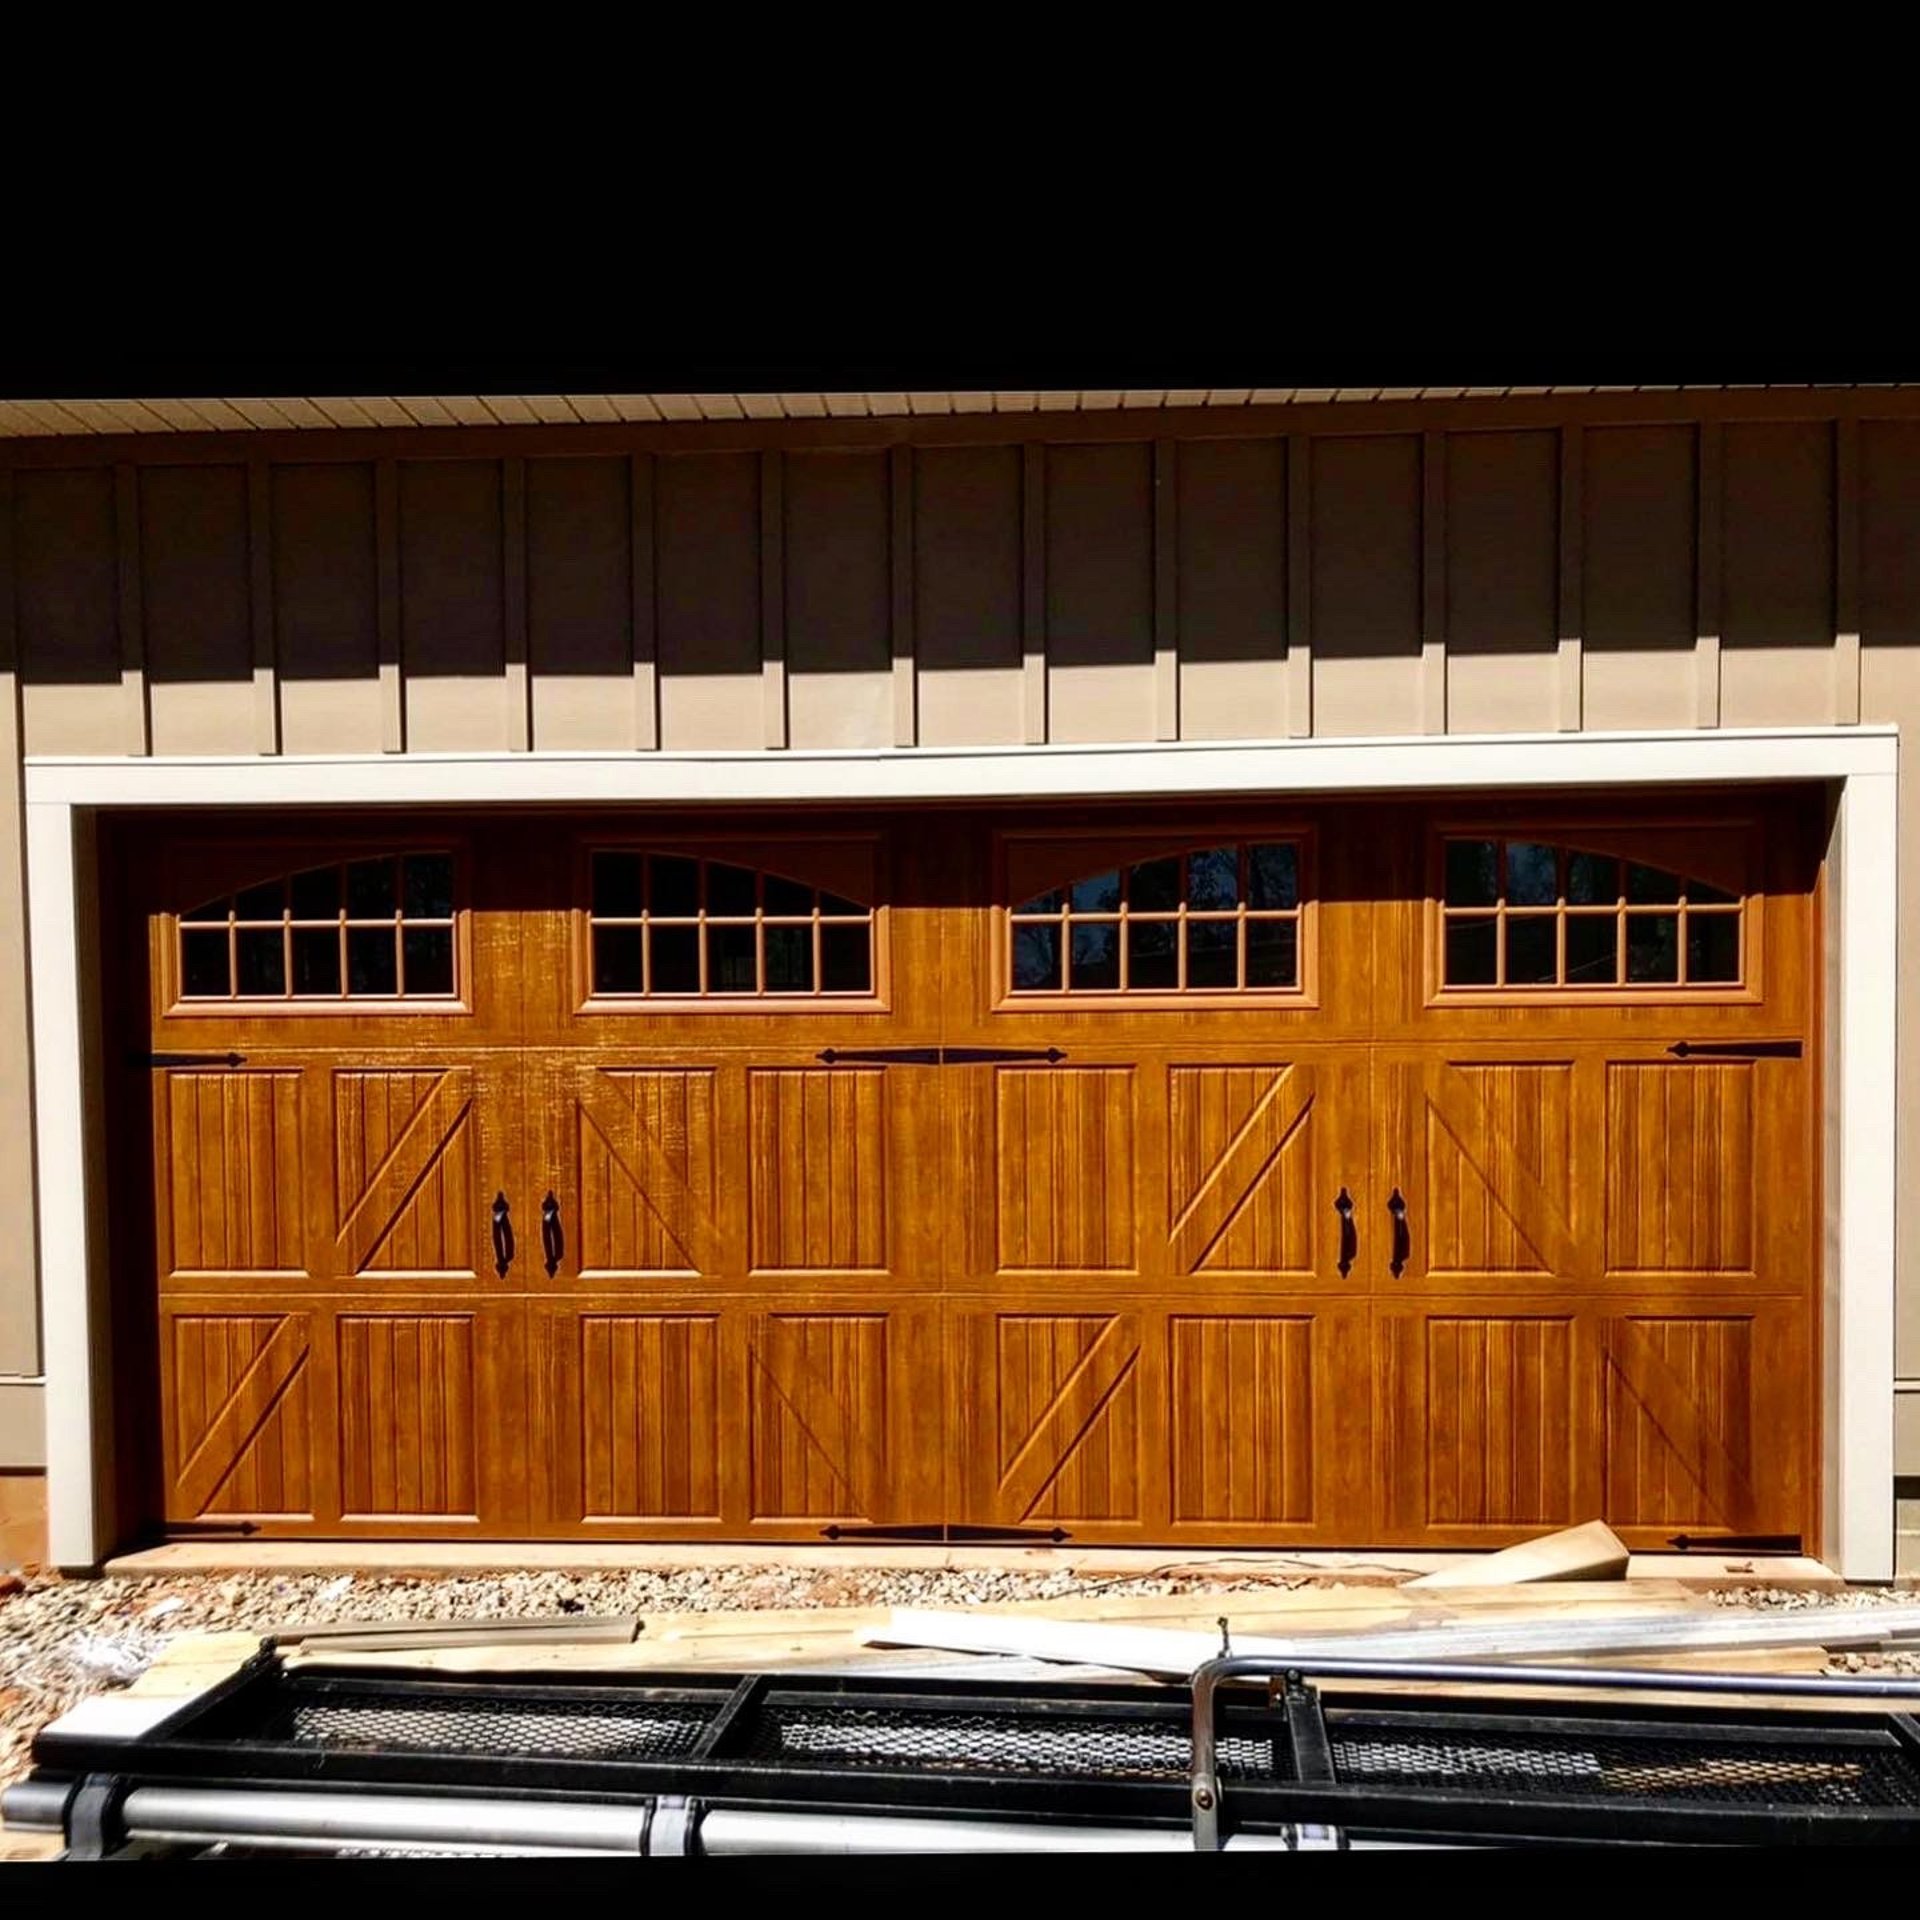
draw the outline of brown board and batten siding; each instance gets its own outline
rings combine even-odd
[[[1920,404],[1905,393],[1772,392],[1330,404],[1247,410],[511,429],[427,429],[4,443],[0,462],[0,1215],[31,1220],[19,756],[830,748],[1920,721]],[[0,1239],[0,1376],[38,1369],[30,1233]],[[1920,1206],[1902,1208],[1900,1374],[1920,1374]],[[1920,937],[1920,774],[1904,772],[1902,939]],[[1920,1103],[1920,979],[1908,968],[1902,1010],[1902,1107]]]

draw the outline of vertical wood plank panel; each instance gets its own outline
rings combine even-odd
[[[1697,711],[1697,631],[1699,500],[1696,432],[1690,425],[1590,428],[1581,433],[1582,721],[1590,729],[1684,726]]]
[[[1443,634],[1447,652],[1445,699],[1448,730],[1469,733],[1551,730],[1559,721],[1558,662],[1559,449],[1554,434],[1538,430],[1453,432],[1444,436]]]
[[[1286,647],[1287,593],[1286,476],[1284,442],[1269,437],[1185,442],[1179,446],[1173,551],[1180,735],[1184,738],[1273,738],[1285,732],[1288,691],[1281,659]]]
[[[1585,467],[1584,431],[1578,424],[1563,427],[1559,436],[1559,593],[1557,703],[1560,731],[1579,731],[1583,724],[1584,526],[1583,490]]]
[[[1286,733],[1292,737],[1310,737],[1314,731],[1313,695],[1314,685],[1312,621],[1312,467],[1307,436],[1295,434],[1285,440],[1286,638]]]
[[[1832,422],[1732,422],[1723,429],[1721,724],[1780,725],[1831,720],[1835,669],[1835,437]]]
[[[1720,649],[1721,645],[1723,576],[1723,432],[1717,422],[1699,426],[1697,455],[1698,499],[1696,618],[1695,634],[1696,726],[1717,727],[1720,723],[1721,697]]]
[[[1178,525],[1179,452],[1178,443],[1162,437],[1153,443],[1153,627],[1155,738],[1164,742],[1181,738],[1178,602]]]
[[[506,745],[512,751],[529,751],[533,742],[528,623],[528,574],[525,459],[503,461],[502,504],[503,654],[506,700]]]
[[[770,450],[760,455],[760,609],[764,744],[771,749],[785,748],[789,740],[786,656],[784,556],[783,455]]]
[[[1044,444],[1029,441],[1023,448],[1022,499],[1022,646],[1025,695],[1024,718],[1026,744],[1042,744],[1048,739],[1046,524],[1047,457]]]
[[[516,720],[508,697],[505,475],[500,460],[410,460],[399,463],[400,622],[408,744],[416,750],[508,749],[524,729],[524,697]]]
[[[1411,435],[1315,437],[1311,442],[1311,616],[1313,643],[1313,723],[1317,734],[1378,736],[1422,731],[1421,440]]]
[[[390,458],[377,462],[375,474],[375,532],[377,564],[377,631],[383,752],[406,751],[406,705],[401,670],[400,550],[398,464]]]
[[[788,741],[795,748],[884,748],[894,744],[898,662],[892,640],[896,593],[890,456],[884,451],[797,451],[785,457],[781,486],[783,498],[782,568]]]
[[[1059,443],[1048,449],[1046,491],[1046,641],[1048,741],[1146,741],[1154,738],[1154,471],[1152,442]]]
[[[380,568],[376,474],[372,464],[359,461],[273,464],[269,470],[270,597],[281,750],[291,753],[381,751],[386,744],[383,703],[394,689],[383,681],[380,642]]]
[[[143,756],[151,751],[151,726],[146,684],[145,639],[141,601],[137,470],[131,463],[119,463],[114,470],[118,582],[118,626],[121,654],[121,679],[125,716],[124,751]]]
[[[751,452],[660,455],[654,464],[656,629],[662,745],[670,749],[765,746],[767,737],[767,627],[760,609],[764,568],[761,459]]]
[[[114,474],[108,466],[21,472],[14,477],[14,504],[9,526],[15,556],[12,575],[23,750],[29,753],[120,753],[126,748],[126,710],[119,608],[119,565]]]
[[[632,595],[632,670],[636,746],[642,750],[655,750],[660,745],[660,712],[657,668],[654,461],[648,454],[634,454],[630,464],[631,521],[630,536]]]
[[[910,518],[917,731],[920,745],[1020,744],[1027,735],[1026,590],[1023,556],[1023,454],[1017,445],[918,448],[912,453]]]
[[[257,750],[251,598],[248,478],[244,465],[226,462],[144,465],[135,483],[138,620],[142,631],[150,745],[155,753],[244,753]]]
[[[256,458],[247,463],[247,525],[249,612],[253,653],[253,704],[255,749],[265,756],[280,752],[281,728],[273,586],[272,477],[267,461]]]
[[[1430,431],[1421,437],[1422,510],[1421,515],[1421,654],[1420,687],[1421,730],[1430,735],[1447,731],[1446,539],[1445,434]]]
[[[1858,724],[1861,717],[1861,438],[1859,421],[1850,417],[1837,422],[1835,438],[1835,573],[1834,592],[1833,709],[1838,724]]]
[[[912,746],[918,742],[918,671],[916,659],[915,601],[914,452],[909,446],[898,445],[889,450],[888,471],[890,586],[890,632],[893,703],[893,745]]]
[[[525,510],[527,660],[532,702],[532,737],[537,750],[632,750],[638,744],[634,705],[634,538],[630,459],[617,457],[537,459],[526,463]]]

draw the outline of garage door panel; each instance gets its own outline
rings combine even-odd
[[[166,1377],[164,1451],[167,1464],[167,1518],[179,1520],[276,1516],[295,1521],[310,1520],[314,1503],[309,1365],[312,1355],[310,1315],[294,1311],[241,1311],[209,1306],[171,1311],[164,1317],[162,1362]]]
[[[1608,1142],[1605,1247],[1607,1273],[1730,1274],[1752,1278],[1756,1259],[1755,1198],[1759,1167],[1755,1064],[1750,1062],[1614,1061],[1607,1062],[1605,1121]]]
[[[158,1226],[162,1282],[198,1287],[218,1279],[298,1284],[308,1274],[307,1209],[309,1194],[306,1076],[299,1066],[171,1069],[155,1076]]]
[[[1068,1306],[1037,1300],[1030,1305],[965,1309],[957,1315],[956,1458],[964,1476],[965,1517],[971,1524],[1025,1528],[1104,1526],[1135,1530],[1146,1517],[1143,1416],[1151,1404],[1141,1391],[1142,1317],[1137,1311]]]
[[[1675,1532],[1798,1532],[1810,1468],[1806,1440],[1809,1340],[1804,1303],[1768,1300],[1716,1304],[1711,1311],[1675,1311],[1668,1301],[1643,1301],[1606,1314],[1599,1323],[1604,1395],[1602,1441],[1606,1510],[1621,1531],[1642,1530],[1662,1540]]]
[[[965,1523],[1044,1532],[1057,1528],[1078,1541],[1143,1542],[1181,1537],[1243,1543],[1307,1544],[1365,1537],[1369,1494],[1365,1304],[1244,1288],[1231,1295],[1201,1295],[1137,1303],[1114,1297],[1063,1302],[1051,1293],[998,1301],[954,1302],[953,1456],[961,1474],[958,1515]]]
[[[883,1067],[754,1067],[747,1071],[749,1223],[748,1265],[755,1273],[832,1271],[870,1275],[886,1272],[892,1263],[889,1214],[890,1104],[899,1077]]]
[[[1135,1069],[1129,1064],[995,1068],[992,1166],[996,1171],[994,1271],[1005,1274],[1130,1270],[1136,1265],[1139,1230],[1136,1179],[1137,1127]]]
[[[1300,1281],[1311,1277],[1315,1264],[1315,1144],[1316,1071],[1310,1064],[1173,1065],[1168,1068],[1167,1150],[1170,1259],[1176,1272],[1263,1272]]]
[[[1596,1155],[1582,1096],[1586,1064],[1565,1057],[1441,1058],[1386,1052],[1378,1057],[1374,1078],[1376,1121],[1375,1218],[1363,1229],[1381,1256],[1369,1266],[1375,1284],[1388,1293],[1469,1287],[1533,1291],[1543,1283],[1577,1284],[1599,1268],[1591,1243],[1589,1191]],[[1396,1251],[1390,1202],[1396,1190],[1406,1202],[1404,1248]]]
[[[620,1273],[679,1275],[719,1271],[725,1263],[715,1206],[718,1165],[716,1074],[712,1067],[631,1068],[590,1066],[574,1069],[559,1092],[572,1120],[577,1270],[583,1278],[601,1279]]]
[[[942,1344],[938,1311],[886,1296],[807,1298],[683,1290],[643,1301],[619,1292],[536,1304],[535,1414],[547,1436],[536,1489],[543,1531],[564,1536],[670,1538],[766,1536],[817,1541],[829,1527],[929,1525],[941,1519]]]
[[[239,1310],[228,1296],[171,1299],[163,1308],[164,1431],[169,1520],[243,1520],[262,1534],[510,1537],[526,1525],[527,1399],[523,1309],[515,1302],[415,1296],[373,1303],[310,1295]]]
[[[1379,1305],[1373,1315],[1375,1439],[1384,1539],[1398,1543],[1483,1545],[1491,1535],[1549,1529],[1592,1516],[1595,1474],[1591,1457],[1593,1365],[1585,1350],[1588,1340],[1575,1307],[1482,1299],[1421,1306]]]
[[[1220,1308],[1181,1305],[1166,1315],[1166,1405],[1169,1525],[1225,1539],[1284,1541],[1364,1537],[1368,1484],[1364,1308],[1319,1300],[1263,1296]]]

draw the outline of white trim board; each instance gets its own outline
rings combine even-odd
[[[25,777],[27,802],[91,807],[386,804],[689,803],[863,802],[1247,793],[1323,793],[1423,789],[1781,781],[1895,771],[1897,730],[1855,727],[1646,733],[1524,734],[1377,739],[1318,738],[1229,745],[1198,743],[946,749],[538,754],[503,753],[187,758],[28,758]]]
[[[1823,1557],[1851,1579],[1888,1579],[1894,1571],[1893,1422],[1898,734],[1890,726],[1196,743],[950,750],[600,754],[515,753],[178,759],[29,758],[25,772],[51,1556],[57,1565],[92,1566],[111,1545],[100,1519],[95,1356],[102,1289],[94,1230],[101,1173],[87,1091],[91,1044],[82,992],[91,824],[97,811],[128,808],[596,804],[906,804],[924,801],[1635,787],[1814,780],[1834,783],[1839,798],[1829,860],[1835,962],[1825,1027],[1834,1061],[1827,1233]]]

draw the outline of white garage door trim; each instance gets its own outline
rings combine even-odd
[[[59,1566],[90,1566],[109,1545],[105,1500],[106,1291],[100,1225],[106,1202],[91,1010],[85,1000],[96,936],[91,852],[94,813],[117,808],[841,802],[1303,794],[1830,781],[1839,795],[1831,841],[1826,1008],[1828,1066],[1822,1557],[1852,1579],[1891,1578],[1894,1547],[1893,1479],[1897,909],[1897,730],[1861,727],[948,750],[537,755],[528,753],[163,759],[29,758],[26,779],[35,1123],[45,1357],[50,1556]]]

